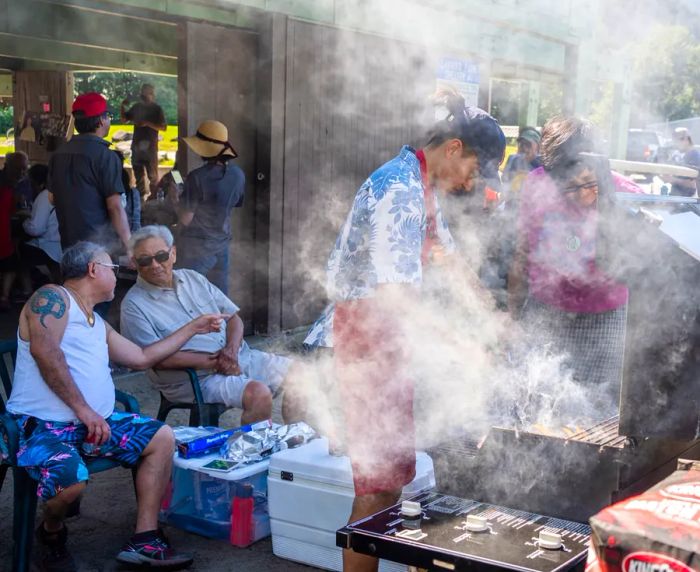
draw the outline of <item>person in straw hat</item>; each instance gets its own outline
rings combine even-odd
[[[204,275],[224,293],[228,294],[228,273],[229,263],[228,248],[231,237],[231,209],[242,206],[245,192],[245,177],[242,169],[228,162],[238,156],[228,139],[228,129],[223,123],[213,120],[207,120],[200,123],[195,135],[183,138],[188,147],[205,161],[203,165],[188,174],[180,202],[181,208],[179,219],[182,228],[179,238],[179,267],[192,269]]]

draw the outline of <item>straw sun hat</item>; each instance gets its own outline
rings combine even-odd
[[[218,157],[222,155],[228,155],[234,157],[238,157],[237,153],[228,140],[228,132],[227,128],[223,123],[213,120],[204,120],[199,126],[195,135],[183,138],[184,142],[198,155],[205,158]]]

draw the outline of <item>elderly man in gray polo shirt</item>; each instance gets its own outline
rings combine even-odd
[[[149,345],[167,336],[196,316],[205,313],[219,312],[232,315],[224,331],[195,336],[176,353],[156,365],[150,376],[155,386],[171,401],[192,400],[192,393],[183,371],[174,371],[192,367],[200,373],[201,387],[205,401],[244,409],[241,420],[243,424],[271,418],[272,397],[284,380],[292,363],[288,358],[251,349],[243,339],[243,323],[238,314],[239,308],[201,274],[189,269],[173,270],[177,255],[171,232],[165,226],[147,226],[132,234],[129,244],[129,249],[138,271],[137,283],[128,291],[121,305],[121,331],[124,336],[140,345]]]

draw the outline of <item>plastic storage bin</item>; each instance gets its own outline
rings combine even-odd
[[[268,493],[272,535],[273,553],[279,557],[328,570],[342,571],[342,551],[335,543],[335,531],[345,525],[350,514],[354,495],[351,465],[348,457],[337,457],[328,455],[328,443],[326,439],[318,439],[304,446],[274,454],[270,461],[268,481]],[[402,490],[405,497],[436,487],[432,460],[426,453],[418,452],[417,457],[415,480]],[[386,561],[380,561],[380,572],[406,571],[406,566]]]
[[[160,511],[160,520],[168,524],[206,537],[230,541],[231,537],[231,510],[238,486],[246,484],[251,485],[253,489],[253,504],[251,528],[252,532],[244,536],[254,542],[270,535],[271,531],[268,510],[267,485],[267,471],[270,460],[266,460],[228,472],[204,471],[202,466],[219,456],[215,454],[188,460],[175,456],[170,486]]]

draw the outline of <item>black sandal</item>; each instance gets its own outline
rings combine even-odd
[[[44,527],[44,522],[42,521],[36,531],[36,538],[46,549],[40,565],[43,572],[76,572],[77,568],[76,563],[66,547],[68,533],[65,524],[58,531],[52,532],[47,531]]]

